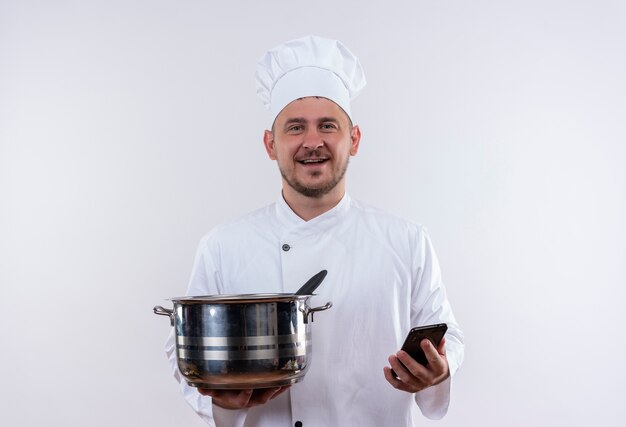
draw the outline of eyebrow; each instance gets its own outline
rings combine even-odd
[[[284,125],[284,127],[294,123],[306,123],[306,121],[304,118],[300,117],[295,117],[287,119]]]
[[[285,124],[284,124],[283,128],[285,128],[290,125],[295,123],[299,124],[303,124],[308,122],[305,118],[301,117],[294,117],[286,120]],[[339,125],[340,123],[338,119],[333,117],[322,117],[316,120],[317,123],[322,123],[331,122],[336,124]]]
[[[331,122],[335,123],[339,125],[340,123],[338,119],[333,117],[323,117],[318,120],[318,123]]]

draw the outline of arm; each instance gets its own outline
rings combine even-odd
[[[201,418],[210,425],[218,427],[231,427],[242,426],[247,416],[247,409],[265,403],[286,391],[290,387],[281,387],[269,389],[251,390],[219,390],[199,389],[188,385],[178,369],[175,341],[175,334],[172,330],[166,345],[166,351],[170,364],[172,374],[179,383],[184,396],[187,402]],[[201,240],[197,251],[188,288],[185,295],[203,295],[224,293],[221,275],[218,267],[219,252],[216,247],[211,247],[210,234]]]
[[[169,362],[171,372],[178,383],[185,399],[195,412],[209,425],[215,427],[239,427],[243,425],[248,410],[229,410],[214,405],[211,397],[202,395],[197,388],[189,386],[179,371],[176,357],[175,334],[172,329],[166,344],[166,352]],[[196,295],[217,294],[222,292],[221,278],[209,246],[210,235],[206,235],[201,241],[197,250],[186,295]]]
[[[442,418],[447,411],[449,401],[451,378],[455,373],[463,360],[463,335],[453,315],[441,277],[440,267],[430,239],[425,230],[418,228],[411,245],[416,249],[413,258],[413,279],[411,297],[411,325],[415,326],[439,323],[447,323],[448,331],[445,338],[437,349],[427,340],[422,343],[422,347],[429,361],[427,368],[421,365],[401,351],[389,357],[390,367],[385,367],[385,378],[395,388],[415,394],[415,400],[423,414],[428,418],[437,419]],[[399,374],[398,380],[391,375],[391,368]]]

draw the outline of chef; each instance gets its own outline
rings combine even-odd
[[[417,407],[427,418],[438,419],[445,415],[449,404],[451,380],[463,360],[463,338],[448,301],[433,247],[426,228],[351,198],[346,192],[346,173],[350,157],[357,155],[361,137],[359,126],[354,124],[349,102],[365,87],[365,76],[357,58],[339,41],[310,36],[286,42],[268,51],[258,62],[256,77],[258,94],[271,114],[272,126],[264,132],[263,141],[268,157],[277,163],[282,179],[282,190],[273,204],[214,228],[200,242],[186,295],[269,293],[292,293],[317,272],[325,268],[329,273],[311,301],[315,306],[330,300],[334,307],[316,316],[312,326],[313,344],[310,368],[302,381],[291,386],[267,389],[223,391],[199,389],[187,385],[177,368],[173,333],[169,338],[166,349],[173,372],[189,405],[209,424],[219,427],[356,426],[413,426]],[[447,322],[448,332],[438,348],[426,339],[421,343],[429,363],[424,367],[399,349],[411,327]],[[394,141],[384,141],[392,150]]]

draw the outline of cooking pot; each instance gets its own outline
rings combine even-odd
[[[312,295],[285,294],[218,295],[172,298],[173,310],[157,306],[153,309],[155,314],[168,316],[175,329],[177,362],[180,371],[190,386],[211,389],[242,389],[276,387],[297,383],[302,380],[311,362],[311,338],[310,323],[315,312],[325,310],[333,305],[329,302],[322,306],[312,308],[307,304]]]

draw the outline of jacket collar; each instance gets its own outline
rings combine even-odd
[[[320,229],[318,228],[326,228],[332,226],[336,221],[344,216],[348,213],[351,202],[350,197],[346,192],[337,205],[326,212],[308,221],[303,220],[291,209],[281,193],[276,203],[276,212],[279,222],[284,226],[291,229],[297,227]]]

